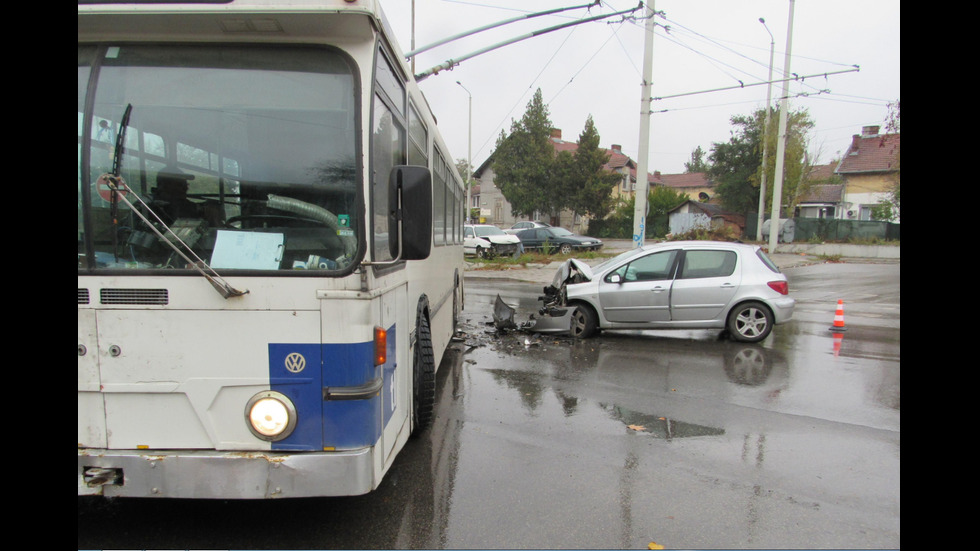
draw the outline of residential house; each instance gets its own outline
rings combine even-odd
[[[715,183],[708,178],[707,174],[702,172],[692,173],[668,174],[662,174],[655,170],[653,178],[658,184],[672,189],[679,193],[686,194],[689,199],[702,202],[718,202],[714,194]]]
[[[835,177],[835,170],[837,163],[813,166],[806,179],[811,183],[807,191],[798,198],[794,216],[802,218],[814,218],[825,219],[838,218],[843,201],[844,186],[840,178]]]
[[[900,134],[878,134],[880,126],[864,126],[860,135],[855,135],[843,158],[837,163],[815,166],[807,178],[814,184],[798,198],[795,216],[803,218],[832,218],[858,220],[871,220],[871,211],[873,207],[887,200],[887,196],[896,180],[898,172],[898,159],[900,144]]]
[[[897,181],[899,170],[900,134],[879,134],[880,126],[864,126],[860,135],[854,135],[851,144],[835,170],[844,180],[842,211],[838,218],[862,220],[871,220],[871,208],[887,201],[888,193]]]

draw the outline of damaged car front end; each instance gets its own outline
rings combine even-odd
[[[528,329],[539,333],[554,334],[569,333],[576,337],[575,324],[577,307],[567,305],[567,285],[587,282],[592,279],[593,273],[590,266],[579,260],[569,259],[560,266],[551,284],[543,288],[544,294],[537,299],[544,304],[539,311],[539,316]]]
[[[576,338],[588,338],[600,330],[685,329],[721,330],[722,334],[740,342],[758,342],[768,337],[774,327],[792,319],[795,301],[790,295],[787,278],[758,245],[729,242],[703,241],[679,241],[651,244],[631,250],[591,267],[580,260],[571,259],[561,265],[551,285],[544,288],[540,318],[528,329],[542,333],[567,333]]]

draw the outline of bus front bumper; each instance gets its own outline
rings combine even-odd
[[[350,451],[286,453],[279,452],[180,450],[124,450],[78,449],[78,495],[94,495],[126,497],[159,497],[205,499],[253,499],[356,495],[368,493],[374,489],[373,462],[373,447]]]

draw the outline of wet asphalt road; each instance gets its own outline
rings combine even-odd
[[[516,310],[519,323],[536,310],[540,284],[469,277],[460,339],[440,369],[435,425],[405,449],[377,492],[359,497],[258,502],[131,500],[104,501],[78,500],[78,548],[647,548],[652,541],[667,548],[896,548],[900,547],[900,268],[897,264],[847,264],[814,264],[785,270],[798,305],[793,321],[777,328],[761,345],[735,344],[710,331],[606,333],[585,341],[494,330],[490,311],[497,294]],[[846,331],[837,339],[831,330],[838,298],[845,302]]]

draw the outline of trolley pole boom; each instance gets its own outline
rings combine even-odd
[[[415,75],[416,81],[419,82],[443,70],[451,69],[463,61],[508,45],[555,31],[585,23],[601,20],[620,15],[627,15],[643,8],[642,1],[637,7],[607,14],[584,18],[573,22],[561,24],[524,34],[499,43],[488,46],[460,57],[451,59]]]

